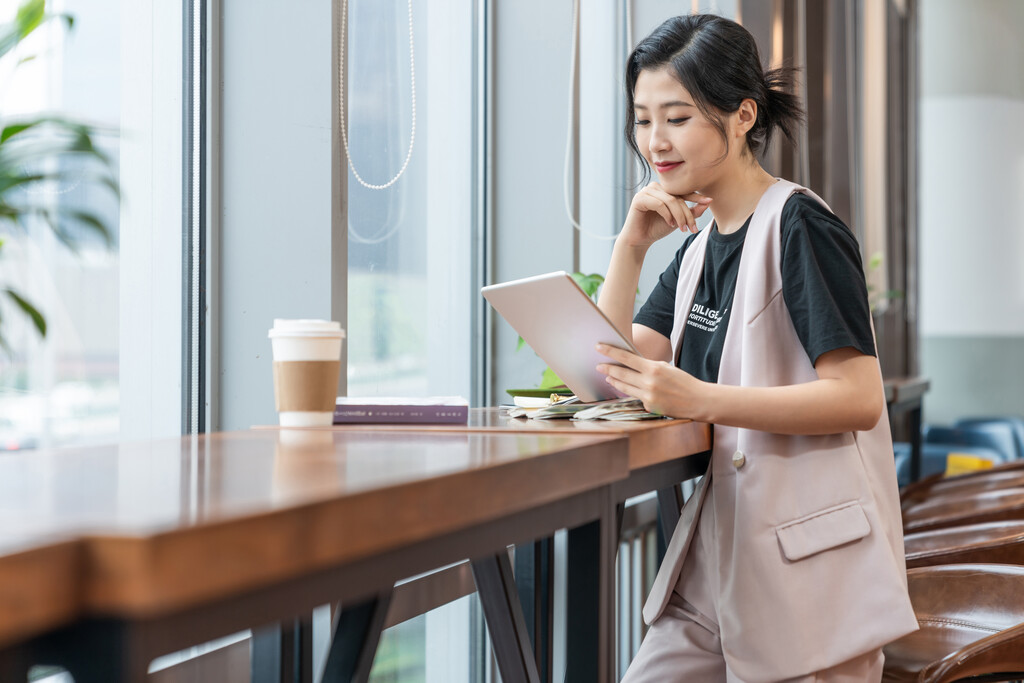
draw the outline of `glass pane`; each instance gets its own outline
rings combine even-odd
[[[382,635],[371,672],[370,683],[424,683],[426,672],[426,615],[422,615],[386,630]]]
[[[374,661],[368,683],[485,683],[493,679],[489,674],[488,660],[491,655],[478,596],[474,593],[390,628],[383,633]]]
[[[350,396],[468,395],[470,388],[470,307],[476,289],[471,280],[473,83],[472,4],[469,0],[415,2],[413,32],[416,59],[411,64],[408,6],[404,3],[349,2],[346,63],[348,75],[347,114],[349,169],[348,382]],[[385,189],[372,189],[365,185],[385,185],[397,175],[398,179]]]
[[[66,158],[60,161],[24,163],[20,169],[42,173],[64,171],[64,179],[16,187],[4,193],[4,201],[54,212],[73,210],[94,213],[111,231],[114,245],[108,249],[98,234],[79,224],[65,224],[68,236],[79,245],[77,254],[67,248],[43,220],[29,220],[24,230],[0,220],[0,236],[5,240],[0,258],[0,286],[16,288],[45,316],[48,331],[43,340],[27,317],[5,299],[0,305],[0,328],[11,349],[0,357],[0,450],[117,439],[119,430],[118,351],[118,202],[110,191],[74,172],[86,168],[87,160]],[[67,0],[62,3],[48,3],[48,11],[70,13],[76,20],[70,33],[61,21],[49,21],[0,60],[0,118],[4,123],[54,113],[105,128],[108,132],[93,136],[93,143],[110,159],[116,176],[119,146],[116,132],[120,111],[120,16],[96,0]],[[0,11],[0,24],[13,20],[18,3],[5,3]],[[48,145],[56,140],[52,131],[38,134],[35,141]]]

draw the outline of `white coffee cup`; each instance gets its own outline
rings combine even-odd
[[[323,426],[332,424],[338,384],[342,343],[345,333],[338,322],[312,319],[276,319],[268,334],[272,344],[275,402],[281,426]]]

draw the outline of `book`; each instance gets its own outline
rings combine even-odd
[[[462,424],[468,423],[469,409],[468,401],[461,397],[426,397],[422,398],[400,397],[337,397],[333,420],[334,424]]]

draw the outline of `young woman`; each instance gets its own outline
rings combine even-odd
[[[779,127],[789,138],[801,115],[797,100],[784,91],[789,75],[781,69],[764,73],[753,37],[737,23],[709,14],[670,18],[637,46],[626,63],[627,141],[658,177],[635,195],[615,247],[599,305],[621,330],[630,330],[638,355],[601,345],[610,362],[599,367],[616,389],[642,399],[648,411],[713,423],[714,443],[710,468],[686,505],[643,613],[651,628],[626,676],[628,683],[687,681],[879,681],[884,644],[918,628],[908,597],[893,454],[859,248],[851,231],[810,191],[767,174],[755,156]],[[641,311],[633,319],[633,302],[643,261],[650,245],[677,230],[690,233]],[[709,209],[715,220],[698,234],[695,219]]]

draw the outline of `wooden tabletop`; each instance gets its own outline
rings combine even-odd
[[[709,424],[683,419],[663,419],[630,421],[514,418],[509,416],[506,410],[498,408],[475,408],[470,410],[467,424],[390,424],[342,425],[308,428],[312,431],[351,432],[382,432],[462,433],[469,432],[505,433],[617,435],[628,439],[630,471],[709,450],[711,446],[711,428]],[[278,430],[276,426],[258,426],[255,430]]]
[[[0,541],[0,646],[69,622],[79,614],[82,607],[79,587],[83,563],[83,549],[77,540],[59,540],[55,538],[37,538],[33,541],[23,539],[13,542]]]
[[[289,430],[252,430],[101,447],[27,452],[0,457],[0,644],[13,641],[72,619],[79,608],[95,615],[145,616],[187,607],[218,596],[242,592],[450,533],[600,487],[629,475],[622,441],[615,434],[515,433],[450,433]]]

